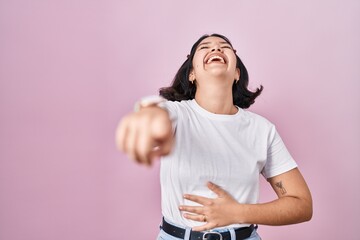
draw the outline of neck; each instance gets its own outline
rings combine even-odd
[[[204,87],[198,87],[195,95],[195,99],[198,104],[203,108],[210,112],[217,114],[223,114],[230,115],[235,114],[238,110],[233,103],[232,88],[219,89],[219,85],[207,85],[205,90]]]

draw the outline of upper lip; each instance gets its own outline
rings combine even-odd
[[[214,58],[218,57],[222,59],[223,61],[223,63],[227,63],[227,59],[226,55],[220,52],[214,52],[216,53],[212,53],[205,57],[207,58],[204,59],[204,63],[207,64],[210,59],[211,61],[211,58],[216,57]]]

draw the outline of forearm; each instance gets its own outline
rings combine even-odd
[[[258,204],[240,204],[238,210],[238,222],[243,223],[247,223],[267,225],[283,225],[294,224],[303,222],[311,220],[312,214],[312,205],[311,201],[297,198],[297,197],[288,196],[277,199],[271,202]]]
[[[179,208],[184,213],[184,217],[191,220],[201,222],[206,222],[203,226],[193,227],[193,231],[203,231],[215,228],[226,226],[233,224],[250,224],[273,225],[283,225],[299,223],[310,220],[312,216],[312,201],[310,193],[305,185],[297,185],[297,192],[290,187],[287,192],[283,185],[277,185],[282,187],[282,193],[288,195],[284,196],[278,196],[278,199],[271,202],[259,204],[243,204],[238,202],[226,191],[214,183],[208,182],[207,187],[219,197],[215,198],[208,198],[196,195],[184,194],[185,199],[199,204],[201,206],[194,206],[180,205]],[[287,179],[292,174],[296,179],[298,175],[298,170],[294,170],[272,179],[271,180]],[[289,181],[289,186],[293,185]]]

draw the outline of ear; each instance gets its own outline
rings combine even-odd
[[[189,81],[193,82],[196,78],[195,79],[195,74],[193,70],[192,69],[189,75]]]
[[[235,77],[236,82],[238,82],[240,78],[240,69],[238,68],[236,68]]]

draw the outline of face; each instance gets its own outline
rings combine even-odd
[[[229,81],[232,84],[234,80],[238,80],[240,76],[240,72],[238,68],[236,68],[236,56],[234,50],[231,45],[221,38],[212,36],[213,37],[208,37],[201,41],[198,45],[193,58],[193,68],[190,73],[189,80],[192,81],[196,79],[198,84],[204,80],[215,77],[220,79]]]

